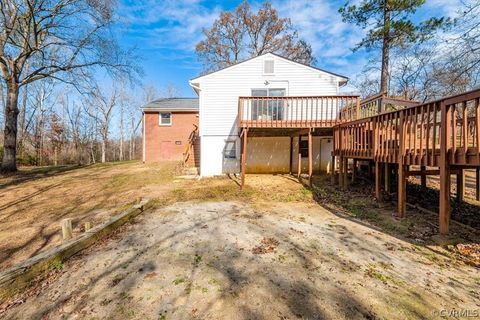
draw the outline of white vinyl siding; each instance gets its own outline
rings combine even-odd
[[[288,61],[272,56],[275,61],[275,75],[266,75],[262,72],[264,59],[260,58],[251,60],[199,79],[200,93],[200,135],[209,135],[225,136],[238,134],[237,126],[238,96],[251,96],[251,89],[272,88],[286,88],[286,96],[305,96],[336,95],[338,91],[338,84],[339,78],[328,73],[319,71]]]

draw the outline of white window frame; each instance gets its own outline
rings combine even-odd
[[[229,140],[225,140],[225,145],[223,149],[223,159],[226,160],[236,160],[238,159],[237,150],[237,140],[233,139],[227,139]],[[227,144],[230,144],[228,143],[233,143],[233,147],[234,157],[227,157]]]
[[[171,126],[173,121],[173,117],[172,112],[159,112],[159,125],[162,126]],[[168,123],[162,123],[162,114],[169,114],[170,116],[170,122]]]
[[[262,67],[263,75],[274,75],[275,73],[275,59],[265,59],[264,58]],[[265,71],[266,68],[265,67],[267,61],[269,62],[273,62],[273,72],[270,73]]]

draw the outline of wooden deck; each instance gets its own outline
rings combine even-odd
[[[459,183],[463,184],[463,168],[480,168],[480,89],[473,91],[422,104],[416,105],[399,110],[379,114],[361,119],[340,123],[333,128],[334,134],[334,143],[333,158],[338,157],[339,161],[340,184],[344,187],[347,183],[346,174],[348,167],[348,159],[361,160],[370,160],[375,164],[376,180],[376,196],[380,199],[381,168],[393,163],[396,167],[398,178],[398,212],[400,217],[405,215],[406,193],[405,195],[406,179],[407,175],[418,175],[422,176],[440,174],[440,217],[439,224],[441,233],[447,233],[450,216],[450,176],[453,172],[457,175]],[[421,167],[421,171],[410,171],[409,165],[417,165]],[[438,170],[426,170],[426,167],[438,167]],[[459,185],[458,189],[463,190],[463,186]],[[477,172],[477,189],[479,184]]]
[[[238,105],[238,126],[241,128],[331,128],[342,121],[338,115],[343,110],[349,108],[360,109],[360,100],[358,96],[289,96],[287,97],[240,97]]]
[[[422,177],[422,184],[426,184],[426,175],[440,175],[439,233],[447,233],[449,228],[450,212],[450,175],[456,174],[459,193],[463,198],[464,184],[464,168],[477,168],[476,182],[478,199],[480,202],[480,89],[473,91],[422,104],[417,102],[388,97],[381,94],[360,101],[359,96],[247,97],[240,97],[238,103],[238,122],[242,144],[241,171],[242,187],[245,180],[247,144],[247,136],[290,136],[290,172],[292,172],[293,147],[293,137],[308,138],[308,173],[310,180],[312,175],[312,136],[323,130],[333,133],[334,141],[332,156],[332,177],[334,181],[338,170],[340,186],[344,187],[348,186],[347,172],[352,161],[355,175],[358,161],[364,160],[374,167],[375,183],[375,195],[380,201],[382,188],[390,189],[389,172],[395,171],[398,183],[398,217],[404,217],[406,212],[406,178],[413,175]],[[419,166],[421,170],[410,170],[412,165]],[[297,169],[299,177],[302,169],[300,165]],[[300,150],[297,157],[301,159]]]

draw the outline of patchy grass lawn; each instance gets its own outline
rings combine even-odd
[[[0,177],[0,269],[4,269],[14,265],[44,250],[60,243],[61,239],[60,226],[60,221],[65,218],[74,218],[75,233],[79,232],[84,222],[89,221],[95,225],[107,219],[137,201],[139,197],[158,197],[165,192],[167,186],[173,179],[176,163],[144,165],[139,162],[122,162],[118,163],[97,164],[85,167],[72,166],[68,167],[49,167],[21,169],[19,173],[5,177]]]
[[[271,200],[286,201],[312,201],[311,192],[295,183],[286,188],[260,176],[256,180],[253,175],[253,183],[240,192],[235,177],[230,178],[205,179],[198,181],[175,179],[180,170],[177,163],[145,164],[136,161],[100,164],[84,167],[73,166],[30,168],[24,168],[17,174],[0,178],[0,270],[5,269],[21,262],[32,256],[61,242],[60,223],[63,218],[74,218],[74,234],[82,232],[84,222],[89,221],[94,225],[100,223],[136,202],[141,197],[147,197],[156,200],[159,207],[182,201],[202,201],[237,200],[252,203]]]

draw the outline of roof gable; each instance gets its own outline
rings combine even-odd
[[[219,70],[208,73],[190,80],[190,83],[200,80],[215,74],[221,73],[230,69],[240,66],[245,63],[258,59],[262,58],[275,57],[287,62],[312,71],[320,73],[325,74],[325,73],[338,78],[339,82],[347,82],[349,78],[329,71],[297,62],[274,53],[269,52],[262,55],[250,58]]]

